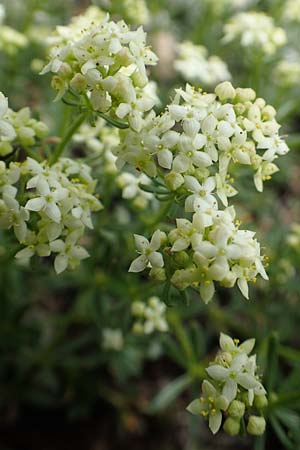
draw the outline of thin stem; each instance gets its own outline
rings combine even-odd
[[[75,121],[72,124],[67,131],[65,135],[56,147],[50,159],[50,163],[51,165],[55,163],[59,158],[62,154],[66,146],[69,142],[76,131],[85,120],[87,118],[88,114],[89,113],[84,112],[84,113],[79,114]]]

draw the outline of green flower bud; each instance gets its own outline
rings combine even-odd
[[[142,316],[144,312],[145,308],[145,304],[144,303],[139,301],[136,301],[132,303],[131,307],[131,311],[134,316]]]
[[[134,324],[132,328],[132,332],[135,334],[140,335],[144,333],[144,328],[142,323],[141,322],[138,322],[134,323]]]
[[[255,436],[259,436],[263,434],[265,430],[266,424],[264,417],[256,416],[250,416],[249,419],[248,423],[247,428],[248,433]]]
[[[169,172],[165,177],[165,181],[167,186],[171,191],[175,191],[176,190],[184,183],[184,179],[182,175],[178,173],[174,172]]]
[[[236,92],[233,86],[232,85],[229,81],[224,81],[226,82],[221,83],[216,86],[215,91],[216,95],[218,96],[221,101],[235,98]]]
[[[164,268],[160,268],[154,267],[150,269],[149,275],[152,280],[162,282],[166,281],[166,273]]]
[[[87,83],[85,78],[82,74],[78,73],[71,79],[70,84],[71,88],[75,90],[76,92],[81,93],[85,92]]]
[[[10,143],[8,142],[0,142],[0,156],[5,156],[12,152],[13,149]]]
[[[229,417],[228,417],[225,422],[223,426],[224,431],[229,435],[231,436],[235,436],[239,433],[240,429],[240,420],[235,418]]]
[[[45,122],[39,121],[33,124],[33,128],[35,132],[37,137],[41,138],[48,134],[49,128],[48,130],[48,126],[44,123]]]
[[[245,412],[245,404],[242,402],[237,400],[233,400],[230,405],[228,411],[229,415],[236,418],[242,418]]]
[[[256,95],[255,91],[253,89],[249,88],[237,88],[236,91],[236,95],[235,100],[244,103],[248,101],[252,101],[251,102],[255,99]]]
[[[266,395],[255,395],[254,400],[254,406],[258,409],[262,409],[268,406],[268,401]]]
[[[186,267],[186,266],[189,262],[189,256],[185,251],[181,251],[179,252],[175,252],[174,255],[174,259],[177,264],[184,268]]]

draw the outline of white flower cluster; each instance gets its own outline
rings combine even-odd
[[[5,156],[13,151],[13,144],[20,145],[26,148],[35,144],[37,139],[43,138],[48,132],[48,128],[43,122],[35,120],[31,117],[30,108],[23,108],[17,112],[14,111],[8,108],[8,100],[0,91],[0,156]]]
[[[123,172],[118,176],[116,180],[118,185],[122,190],[122,197],[125,199],[132,200],[134,206],[140,209],[145,209],[148,205],[150,201],[154,199],[153,193],[147,192],[140,187],[140,183],[141,184],[146,186],[151,184],[151,179],[147,175],[143,174],[136,175],[132,173],[128,172]]]
[[[254,49],[259,52],[267,55],[271,55],[275,53],[277,49],[285,44],[287,40],[286,33],[281,27],[277,27],[274,25],[273,18],[262,12],[248,11],[250,12],[242,12],[235,15],[224,25],[224,35],[223,42],[228,43],[234,41],[238,41],[242,47]]]
[[[255,99],[255,92],[251,89],[236,89],[227,81],[217,86],[214,94],[204,94],[188,85],[185,90],[177,89],[175,98],[162,115],[156,116],[152,111],[145,119],[142,131],[138,134],[131,130],[121,131],[121,144],[117,151],[118,156],[117,165],[121,168],[125,161],[154,178],[159,170],[167,187],[185,199],[185,212],[194,213],[192,222],[186,219],[177,219],[177,227],[168,234],[168,241],[159,230],[155,232],[150,243],[144,237],[135,236],[136,246],[141,255],[134,260],[129,270],[136,273],[148,266],[160,270],[164,265],[164,258],[158,251],[163,241],[164,257],[168,259],[168,269],[167,278],[179,289],[184,289],[189,286],[199,287],[202,298],[206,303],[213,297],[215,280],[225,286],[232,287],[236,282],[245,297],[248,298],[248,281],[256,281],[257,273],[267,280],[259,245],[252,231],[239,230],[239,222],[235,220],[235,212],[233,207],[220,211],[218,199],[227,208],[229,198],[238,192],[231,186],[230,162],[251,166],[255,170],[254,180],[257,190],[262,191],[264,181],[270,178],[271,174],[278,170],[273,161],[280,155],[287,153],[288,147],[278,134],[279,126],[275,119],[276,111],[261,98]]]
[[[286,21],[291,22],[300,22],[300,1],[298,0],[288,0],[283,3],[283,17]]]
[[[132,303],[131,311],[133,316],[137,318],[133,326],[133,332],[137,334],[150,334],[156,331],[164,332],[168,331],[168,324],[165,317],[166,305],[157,297],[153,296],[148,299],[147,304],[140,301],[136,301]]]
[[[109,15],[99,23],[91,22],[89,26],[82,29],[78,37],[70,31],[64,30],[66,37],[64,41],[52,47],[50,54],[50,60],[41,73],[53,72],[52,86],[58,91],[57,98],[61,98],[70,87],[76,91],[85,94],[89,91],[90,99],[93,109],[102,112],[108,112],[121,120],[126,119],[135,131],[141,130],[143,113],[151,109],[155,103],[153,98],[145,89],[148,83],[148,79],[146,71],[146,65],[156,65],[157,57],[146,44],[146,34],[141,27],[134,31],[130,30],[124,21],[117,22],[109,21]]]
[[[175,70],[181,75],[183,79],[189,82],[197,82],[206,86],[214,86],[220,82],[232,79],[227,66],[218,56],[208,56],[208,51],[204,46],[196,45],[189,41],[187,41],[178,45],[178,56],[174,63]]]
[[[27,46],[28,42],[27,37],[23,34],[14,29],[9,26],[1,25],[0,28],[0,52],[5,53],[10,56],[14,55],[21,49]]]
[[[96,182],[91,178],[89,167],[81,163],[62,157],[57,163],[50,167],[47,162],[40,163],[28,157],[23,163],[11,163],[7,168],[4,162],[1,162],[0,173],[0,222],[1,228],[8,229],[13,228],[16,237],[24,248],[16,254],[16,258],[24,264],[35,254],[44,257],[55,253],[54,266],[57,273],[64,271],[68,267],[73,268],[77,266],[82,259],[88,257],[88,252],[78,243],[86,228],[93,228],[91,217],[91,212],[101,209],[101,203],[93,194]]]
[[[205,303],[209,302],[213,296],[215,291],[214,282],[218,282],[225,287],[233,287],[236,283],[244,296],[249,299],[248,285],[249,281],[255,282],[259,273],[264,279],[268,279],[263,264],[263,258],[260,253],[260,245],[254,237],[256,233],[246,230],[239,230],[238,225],[235,221],[235,212],[233,207],[229,207],[222,211],[207,207],[210,209],[196,212],[193,216],[192,222],[186,219],[176,219],[177,227],[170,232],[168,238],[171,245],[171,253],[178,253],[178,256],[174,255],[174,259],[178,267],[172,275],[171,281],[180,291],[190,286],[199,288],[201,297]]]
[[[249,434],[256,435],[262,435],[265,429],[265,420],[263,416],[263,410],[267,405],[266,392],[257,373],[256,355],[249,356],[255,344],[255,339],[250,339],[245,341],[239,345],[239,340],[234,340],[227,335],[221,333],[220,338],[220,350],[215,359],[206,370],[210,378],[209,380],[204,380],[202,387],[202,396],[191,402],[187,409],[191,413],[197,415],[201,415],[209,420],[209,427],[213,434],[217,433],[221,426],[223,415],[227,417],[223,425],[224,430],[231,435],[237,435],[240,430],[241,418],[247,418],[247,430]],[[253,415],[255,410],[260,415]]]

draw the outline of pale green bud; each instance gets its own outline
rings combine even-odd
[[[12,152],[13,149],[10,143],[8,142],[0,142],[0,156],[5,156]]]
[[[184,179],[182,175],[178,173],[174,172],[169,172],[165,177],[165,181],[167,186],[171,191],[175,191],[176,190],[184,183]]]
[[[178,252],[174,252],[174,259],[177,264],[184,268],[186,267],[186,266],[189,262],[189,256],[185,251],[182,251]]]
[[[259,436],[263,434],[265,430],[266,424],[264,417],[256,416],[250,416],[249,419],[248,423],[247,428],[248,433],[255,436]]]
[[[232,85],[229,81],[224,81],[226,82],[221,83],[216,86],[215,91],[216,95],[218,96],[221,101],[235,98],[236,92],[233,86]]]
[[[41,138],[48,134],[49,130],[47,125],[43,122],[41,121],[37,121],[33,126],[33,128],[37,137]]]
[[[154,280],[154,281],[158,281],[163,282],[166,280],[166,273],[164,268],[152,267],[149,273],[150,278]]]
[[[145,309],[145,305],[144,303],[139,301],[134,301],[131,306],[131,310],[132,314],[136,316],[140,316],[143,315]]]
[[[132,328],[132,332],[135,334],[140,335],[144,333],[144,328],[142,323],[138,322],[134,323],[134,324]]]
[[[229,415],[236,418],[242,418],[245,412],[245,404],[242,402],[237,400],[233,400],[230,405],[228,411]]]
[[[267,395],[255,395],[254,400],[254,405],[257,409],[261,409],[266,408],[268,404],[268,400],[266,396]]]
[[[256,95],[255,91],[253,89],[249,88],[237,88],[236,91],[236,95],[235,100],[239,102],[245,103],[250,101],[251,102],[255,99]]]
[[[225,422],[223,426],[224,431],[229,435],[231,436],[235,436],[239,433],[240,429],[240,420],[236,418],[228,417]]]
[[[86,79],[82,74],[78,73],[74,75],[75,76],[71,79],[70,84],[71,88],[75,90],[76,92],[81,93],[85,92],[87,83],[86,80]]]

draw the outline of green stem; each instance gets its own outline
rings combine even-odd
[[[39,162],[42,162],[43,160],[43,158],[39,156],[36,152],[24,146],[23,148],[27,155],[33,159]]]
[[[67,131],[65,135],[56,147],[50,159],[50,164],[52,165],[57,162],[57,161],[62,154],[66,146],[69,142],[76,131],[85,120],[86,119],[88,114],[85,112],[80,114],[79,114],[75,121],[72,124]]]

